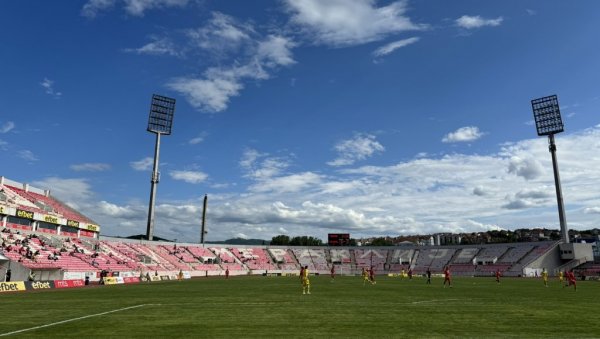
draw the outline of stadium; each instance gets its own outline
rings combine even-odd
[[[600,296],[600,134],[599,69],[600,0],[504,2],[417,0],[269,0],[265,1],[145,0],[22,1],[3,1],[0,13],[0,288],[0,338],[600,338],[597,301]]]
[[[63,321],[77,323],[82,319],[121,312],[135,315],[135,309],[168,307],[187,308],[191,305],[205,303],[207,298],[217,298],[204,307],[223,313],[218,318],[227,316],[223,306],[240,305],[264,310],[264,306],[307,307],[306,301],[293,298],[300,295],[298,280],[301,268],[306,267],[313,278],[313,298],[326,294],[336,300],[315,300],[316,309],[308,308],[306,312],[319,312],[328,306],[321,303],[340,303],[339,297],[351,300],[364,300],[355,305],[349,301],[349,307],[383,307],[392,298],[398,298],[396,287],[410,298],[402,303],[404,308],[422,304],[430,306],[467,308],[472,299],[468,292],[483,288],[502,300],[528,297],[519,295],[534,285],[542,286],[541,277],[548,271],[554,289],[560,288],[562,298],[566,298],[563,280],[557,283],[559,273],[574,270],[581,281],[578,294],[598,295],[599,285],[588,280],[600,277],[600,264],[594,264],[592,244],[576,244],[557,241],[470,245],[405,245],[394,247],[359,247],[337,246],[315,247],[253,246],[178,243],[159,241],[113,239],[100,236],[101,226],[54,198],[51,192],[0,177],[1,244],[0,262],[5,282],[0,283],[3,305],[10,305],[12,299],[17,309],[24,298],[35,305],[56,304],[50,299],[57,298],[69,308],[76,307],[69,290],[86,299],[85,291],[90,290],[90,302],[97,304],[95,293],[117,301],[110,310],[59,321],[50,321],[40,326],[27,327],[22,319],[4,315],[1,335],[46,335],[52,333],[68,337],[77,333],[92,335],[98,330],[83,326],[73,331],[62,329]],[[202,326],[192,329],[166,327],[157,329],[161,336],[180,336],[190,334],[216,336],[233,336],[241,329],[207,319],[208,329]],[[455,277],[454,285],[461,294],[430,295],[432,288],[439,291],[442,274],[447,266]],[[373,270],[379,285],[366,286],[360,277],[362,270]],[[249,337],[281,335],[275,328],[244,331]],[[151,324],[143,320],[148,311],[143,309],[142,318],[131,320],[137,324],[134,333],[143,333]],[[503,288],[511,288],[510,296],[497,295],[499,286],[493,280],[497,272],[501,272]],[[412,335],[438,336],[446,330],[437,327],[429,332],[417,327]],[[427,270],[432,275],[437,286],[423,291]],[[344,293],[364,293],[375,287],[379,289],[377,299],[371,301],[372,295],[344,295]],[[199,293],[194,303],[187,297],[180,301],[177,293]],[[147,304],[141,301],[131,305],[123,300],[140,299],[151,295],[153,300]],[[386,329],[377,333],[383,336],[393,335],[394,325],[387,325]],[[598,329],[591,324],[588,331],[577,332],[584,337]],[[345,331],[330,329],[330,336],[344,336]],[[491,332],[495,335],[506,334],[520,336],[523,332]],[[478,336],[483,333],[462,328],[470,336]],[[357,328],[354,333],[366,336],[373,334]],[[178,323],[187,317],[179,315],[169,321]],[[272,289],[277,297],[270,301],[263,301],[273,296],[265,288]],[[398,330],[405,331],[410,325],[402,324]],[[537,304],[522,307],[544,308]],[[129,323],[122,331],[131,331]],[[44,320],[46,316],[39,315],[34,318]],[[44,297],[39,293],[49,293],[51,297]],[[317,319],[312,326],[321,326]],[[324,333],[316,331],[313,335],[320,336]],[[341,321],[340,327],[350,326]],[[164,299],[155,296],[164,293]],[[138,284],[143,290],[135,291]],[[416,300],[409,297],[415,292]],[[191,313],[203,312],[202,308]]]

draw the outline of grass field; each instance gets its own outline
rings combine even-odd
[[[255,338],[292,337],[315,338],[319,337],[362,338],[411,337],[471,337],[566,338],[600,337],[600,282],[578,282],[577,293],[571,288],[562,288],[556,280],[546,289],[539,279],[504,279],[499,285],[491,278],[456,278],[453,288],[442,288],[442,278],[433,279],[433,285],[426,285],[424,279],[402,280],[398,278],[379,277],[376,285],[363,285],[360,277],[337,277],[333,283],[329,277],[311,277],[312,295],[302,295],[298,277],[261,277],[207,278],[194,280],[107,286],[7,294],[0,295],[0,334],[15,337],[146,337],[222,337]]]

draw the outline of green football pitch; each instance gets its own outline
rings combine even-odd
[[[503,279],[499,285],[491,278],[456,278],[453,288],[442,288],[442,278],[434,278],[432,285],[426,285],[423,278],[407,279],[379,277],[376,285],[364,285],[360,277],[336,277],[334,282],[327,276],[311,277],[311,295],[302,295],[299,277],[260,277],[209,278],[128,285],[101,286],[71,289],[0,294],[0,336],[15,337],[76,338],[105,337],[149,338],[164,337],[264,338],[285,337],[322,338],[456,337],[533,338],[569,338],[600,337],[600,282],[578,282],[578,291],[561,287],[557,280],[551,280],[547,288],[540,279]]]

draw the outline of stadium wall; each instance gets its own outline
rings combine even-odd
[[[11,281],[17,281],[21,280],[22,281],[27,280],[30,270],[24,266],[17,262],[12,261],[8,260],[10,261],[0,263],[1,267],[0,271],[2,275],[0,275],[0,281],[4,281],[6,271],[10,268],[11,270]]]
[[[555,269],[563,264],[559,248],[559,244],[557,243],[549,249],[543,254],[539,257],[530,263],[524,265],[524,276],[529,276],[534,275],[537,270],[539,276],[544,268],[551,274],[555,271]]]

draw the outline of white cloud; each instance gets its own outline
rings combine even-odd
[[[147,157],[137,161],[130,162],[130,165],[134,170],[139,171],[145,171],[149,170],[153,167],[154,159],[151,157]]]
[[[74,164],[70,166],[71,169],[75,171],[88,171],[95,172],[106,171],[111,169],[111,165],[110,164],[102,163],[84,163],[80,164]]]
[[[31,184],[35,187],[51,190],[51,195],[56,197],[71,207],[77,210],[84,207],[89,202],[93,200],[94,194],[91,189],[90,185],[86,179],[76,178],[69,178],[49,177],[42,180],[32,182]]]
[[[249,190],[253,192],[273,192],[277,193],[296,192],[313,187],[321,182],[321,176],[311,172],[305,172],[303,173],[293,174],[282,176],[265,175],[260,177],[262,180],[249,187]]]
[[[240,165],[246,172],[245,176],[257,180],[262,180],[278,176],[289,166],[289,160],[281,157],[269,157],[269,154],[261,153],[254,149],[246,149],[239,163]]]
[[[32,151],[28,150],[22,150],[17,152],[17,156],[25,160],[33,162],[33,161],[37,161],[39,160],[35,154]]]
[[[0,134],[4,134],[7,133],[13,129],[14,129],[15,125],[15,123],[11,121],[7,121],[0,126]]]
[[[178,171],[173,171],[169,172],[169,175],[175,180],[180,180],[188,183],[197,184],[204,182],[208,177],[209,176],[205,173],[197,171],[191,171],[182,170]]]
[[[389,54],[400,48],[404,47],[417,42],[421,38],[417,37],[413,37],[405,39],[396,41],[387,44],[377,49],[373,52],[373,56],[377,57],[381,57]]]
[[[481,186],[478,186],[473,189],[473,194],[479,196],[484,196],[488,193],[485,188]]]
[[[252,168],[257,159],[263,155],[256,150],[254,149],[246,149],[243,154],[242,158],[239,163],[241,167],[248,169]]]
[[[270,73],[282,66],[288,66],[296,62],[291,57],[291,50],[295,45],[290,38],[278,35],[270,35],[263,39],[247,40],[244,45],[244,54],[249,55],[245,61],[237,60],[230,66],[209,67],[201,77],[188,76],[175,78],[168,82],[166,86],[185,96],[189,103],[199,110],[213,113],[220,112],[226,109],[231,98],[239,95],[246,81],[253,80],[265,80],[270,78]],[[228,35],[228,39],[233,39]]]
[[[353,237],[444,232],[476,232],[494,229],[512,229],[531,226],[559,227],[550,155],[545,138],[532,138],[502,145],[497,152],[484,155],[452,154],[407,159],[391,165],[379,166],[345,167],[326,175],[303,170],[294,172],[289,160],[281,161],[285,166],[278,166],[277,157],[251,149],[246,150],[239,166],[246,171],[251,182],[246,186],[231,186],[232,191],[209,195],[208,241],[228,239],[241,232],[251,238],[269,239],[277,234],[310,235],[325,239],[327,233],[350,232]],[[556,139],[560,149],[568,150],[559,154],[562,185],[568,221],[571,227],[581,229],[596,227],[600,205],[600,192],[591,188],[600,186],[597,150],[600,145],[600,125],[587,130],[562,134]],[[81,211],[97,220],[103,228],[103,234],[127,235],[144,233],[147,217],[147,200],[116,203],[94,198],[88,183],[80,178],[68,183],[65,179],[46,185],[58,193],[57,186],[68,196],[60,200],[78,203]],[[155,235],[195,242],[198,238],[198,218],[202,209],[202,193],[186,201],[159,199],[156,206]],[[534,165],[525,159],[534,159],[540,164]],[[535,175],[537,165],[545,170]]]
[[[94,18],[100,11],[109,9],[113,7],[117,0],[89,0],[83,7],[81,11],[81,15],[90,18]]]
[[[218,12],[213,12],[211,20],[204,26],[196,29],[190,29],[186,31],[187,37],[191,40],[191,44],[200,48],[219,54],[236,51],[246,44],[251,44],[253,40],[253,36],[257,35],[251,24],[246,24],[238,22],[235,18]]]
[[[110,9],[117,3],[123,3],[125,11],[129,14],[135,16],[143,16],[146,10],[167,7],[184,7],[188,4],[189,0],[119,0],[121,1],[113,0],[89,0],[83,7],[81,11],[81,15],[89,18],[93,18],[97,16],[99,12]]]
[[[551,201],[553,187],[548,186],[543,188],[533,189],[527,189],[521,190],[515,194],[511,194],[507,195],[506,199],[509,202],[502,206],[502,208],[509,209],[514,209],[514,210],[531,208],[537,206],[543,206],[547,204]]]
[[[334,148],[338,153],[338,157],[332,161],[326,163],[331,166],[345,166],[354,164],[357,161],[363,160],[379,152],[383,152],[385,149],[375,138],[375,136],[368,134],[357,134],[354,138],[338,142]]]
[[[59,98],[63,95],[62,94],[61,92],[56,92],[54,89],[54,81],[50,80],[51,79],[44,78],[44,80],[39,84],[45,89],[45,93],[54,97],[55,98]]]
[[[588,207],[583,210],[583,213],[588,214],[600,214],[600,206],[595,206],[597,207]]]
[[[207,135],[206,131],[201,133],[197,137],[191,138],[193,139],[188,140],[188,144],[193,145],[199,144],[200,143],[204,141]]]
[[[141,47],[132,49],[129,48],[124,50],[126,52],[130,52],[138,54],[158,55],[181,56],[183,53],[180,47],[176,46],[169,38],[164,37],[162,38],[152,37],[153,41]]]
[[[110,217],[114,218],[125,219],[134,219],[138,218],[142,216],[139,209],[132,208],[129,206],[119,206],[115,204],[105,201],[100,201],[98,205],[99,211],[103,214]]]
[[[538,160],[531,158],[526,158],[524,159],[517,156],[513,156],[510,160],[508,168],[508,172],[516,175],[522,177],[527,180],[532,180],[537,178],[543,174],[544,172],[543,168]]]
[[[264,40],[259,43],[257,49],[257,58],[262,61],[268,67],[287,66],[296,63],[292,56],[291,49],[296,46],[291,40],[282,36],[270,35]]]
[[[480,131],[478,127],[470,126],[462,127],[453,132],[446,134],[442,140],[442,142],[446,143],[465,142],[474,141],[482,137],[484,133]]]
[[[455,20],[456,25],[463,28],[468,29],[473,29],[482,27],[487,26],[499,26],[503,20],[502,16],[495,19],[486,19],[479,16],[472,16],[464,15],[459,18]]]
[[[240,75],[237,68],[229,69],[211,68],[205,72],[204,78],[194,78],[184,77],[176,78],[170,81],[167,86],[185,96],[190,104],[194,107],[203,111],[212,112],[220,112],[227,108],[230,98],[238,95],[244,86]]]
[[[338,47],[354,45],[380,40],[386,36],[406,31],[426,29],[427,25],[414,24],[405,14],[407,7],[406,1],[395,1],[386,6],[376,7],[374,0],[332,0],[328,1],[314,0],[284,0],[288,10],[292,15],[291,22],[302,28],[312,36],[316,43],[330,45]]]

